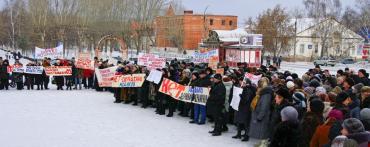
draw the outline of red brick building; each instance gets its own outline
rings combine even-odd
[[[184,15],[175,15],[173,8],[170,6],[165,16],[161,16],[157,17],[155,22],[156,24],[156,47],[177,47],[185,49],[197,49],[199,44],[203,39],[208,37],[208,33],[212,30],[233,30],[237,28],[237,16],[223,15],[211,15],[193,14],[193,11],[184,11]]]

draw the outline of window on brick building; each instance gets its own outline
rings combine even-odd
[[[210,25],[213,25],[214,20],[212,19],[210,19]]]
[[[231,26],[233,25],[233,21],[230,20],[229,23],[230,27]]]
[[[222,20],[222,25],[225,25],[226,21],[224,20]]]

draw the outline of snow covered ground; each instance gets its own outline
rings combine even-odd
[[[293,73],[297,73],[300,77],[301,76],[310,69],[314,68],[315,67],[313,63],[314,62],[282,62],[281,66],[279,70],[280,71],[284,72],[285,71],[289,71]],[[350,64],[346,65],[338,63],[334,67],[330,66],[319,66],[323,69],[325,69],[329,70],[332,75],[335,75],[337,71],[337,70],[341,69],[344,70],[347,66],[350,70],[354,70],[356,74],[358,70],[361,69],[370,69],[370,64],[368,63],[362,63]]]
[[[181,147],[185,146],[198,147],[240,147],[253,146],[257,141],[244,142],[230,138],[236,134],[235,127],[229,125],[229,131],[218,137],[212,137],[208,132],[211,128],[211,124],[206,124],[201,126],[188,123],[189,119],[176,116],[172,118],[156,115],[153,108],[143,109],[139,107],[130,105],[113,103],[113,95],[107,92],[96,92],[91,90],[73,91],[59,91],[55,90],[43,91],[17,91],[12,89],[8,91],[0,91],[0,145],[8,147],[123,147]]]

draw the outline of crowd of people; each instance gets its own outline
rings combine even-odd
[[[256,68],[247,67],[243,64],[236,68],[220,65],[224,70],[223,74],[218,73],[203,64],[199,65],[175,60],[167,63],[166,68],[156,69],[162,72],[162,78],[159,84],[147,81],[143,83],[142,87],[123,88],[99,87],[97,80],[94,75],[94,71],[76,68],[73,59],[69,61],[63,60],[57,60],[53,66],[72,66],[73,74],[69,76],[54,77],[54,82],[61,91],[65,85],[69,89],[81,89],[81,83],[86,88],[93,88],[99,91],[109,91],[114,93],[115,103],[121,103],[137,105],[141,104],[143,108],[151,107],[155,108],[155,114],[173,117],[177,111],[181,117],[189,117],[189,123],[197,125],[203,125],[207,123],[214,123],[214,129],[208,132],[213,136],[220,136],[224,132],[228,131],[230,124],[236,126],[237,132],[232,138],[248,142],[250,137],[260,140],[259,146],[286,147],[294,147],[351,146],[367,147],[370,140],[370,87],[369,73],[364,69],[354,71],[349,69],[339,70],[335,73],[331,73],[327,70],[323,70],[318,66],[309,70],[300,77],[296,74],[288,71],[280,72],[277,67],[273,65]],[[164,78],[169,79],[182,85],[197,87],[209,87],[210,91],[206,106],[177,100],[165,94],[158,91]],[[33,85],[37,85],[37,89],[48,89],[49,77],[43,74],[38,76],[30,75],[17,75],[21,77],[25,76],[25,81],[15,77],[17,85],[26,85],[28,89],[32,89]],[[148,76],[150,71],[145,67],[128,62],[117,62],[116,75],[126,75],[142,73]],[[233,90],[236,87],[242,88],[238,110],[234,110],[230,105],[233,98]],[[10,64],[5,60],[0,62],[1,68],[0,73],[1,89],[9,78],[3,68]],[[105,61],[94,58],[95,65],[100,69],[115,66]],[[256,84],[245,77],[245,73],[263,76]],[[32,62],[28,65],[51,66],[50,59],[46,59],[41,63]],[[20,64],[17,60],[15,64]]]

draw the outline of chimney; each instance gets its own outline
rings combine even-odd
[[[193,14],[193,10],[185,10],[184,13],[184,15],[192,15]]]

